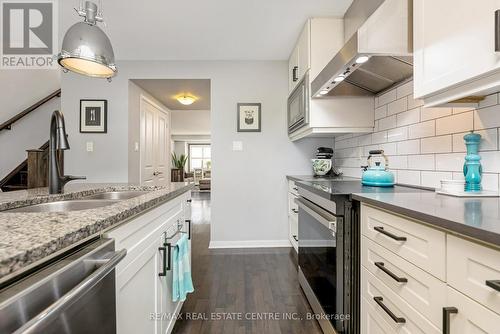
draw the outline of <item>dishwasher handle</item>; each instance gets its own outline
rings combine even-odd
[[[337,224],[342,222],[342,217],[338,217],[332,214],[328,211],[313,203],[300,197],[295,199],[295,201],[298,205],[300,209],[302,209],[322,224],[330,230],[335,233],[337,229]]]
[[[126,249],[122,249],[122,250],[115,252],[112,257],[101,265],[98,269],[93,272],[77,285],[55,302],[15,331],[14,334],[23,334],[40,333],[45,324],[57,318],[66,308],[70,306],[85,294],[90,289],[93,287],[109,274],[126,255],[127,251]],[[96,264],[101,264],[103,260],[95,260]]]

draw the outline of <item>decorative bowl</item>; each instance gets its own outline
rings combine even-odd
[[[313,171],[315,175],[321,176],[325,175],[331,170],[332,166],[332,160],[330,159],[311,159],[312,163]]]

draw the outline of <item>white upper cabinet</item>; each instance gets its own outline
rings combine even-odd
[[[484,0],[472,2],[468,0],[414,0],[414,94],[416,98],[423,99],[426,105],[431,106],[444,104],[468,97],[485,95],[500,90],[500,52],[495,52],[495,11],[500,9],[500,0]]]
[[[291,92],[296,86],[299,81],[298,69],[299,69],[299,51],[298,47],[295,47],[289,59],[288,65],[289,71],[289,92]]]
[[[328,62],[343,45],[343,20],[336,18],[312,18],[307,20],[294,48],[289,59],[289,93],[293,90],[309,69],[310,71],[310,81],[312,82]]]

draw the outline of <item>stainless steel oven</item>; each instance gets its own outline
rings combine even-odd
[[[357,247],[352,227],[357,224],[353,224],[352,203],[347,196],[338,196],[335,201],[329,200],[299,187],[300,197],[296,200],[299,207],[299,216],[298,237],[299,241],[298,262],[299,282],[316,316],[324,333],[358,333],[359,283],[357,264]]]
[[[74,334],[84,333],[107,334],[116,333],[115,266],[126,256],[126,249],[114,252],[114,241],[110,239],[99,239],[26,278],[5,288],[0,294],[0,333],[31,334],[41,333],[48,334],[52,333],[57,334],[69,333]]]
[[[297,85],[290,95],[288,99],[288,133],[292,133],[297,130],[309,123],[309,73],[307,72],[302,79]]]

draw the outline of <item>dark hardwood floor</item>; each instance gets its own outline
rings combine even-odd
[[[183,306],[181,317],[176,323],[173,333],[232,333],[278,333],[321,333],[318,323],[314,320],[308,320],[307,316],[311,311],[297,280],[297,271],[292,249],[284,248],[244,249],[208,249],[210,230],[210,193],[193,193],[192,209],[193,230],[192,239],[192,263],[195,292],[189,295]]]

